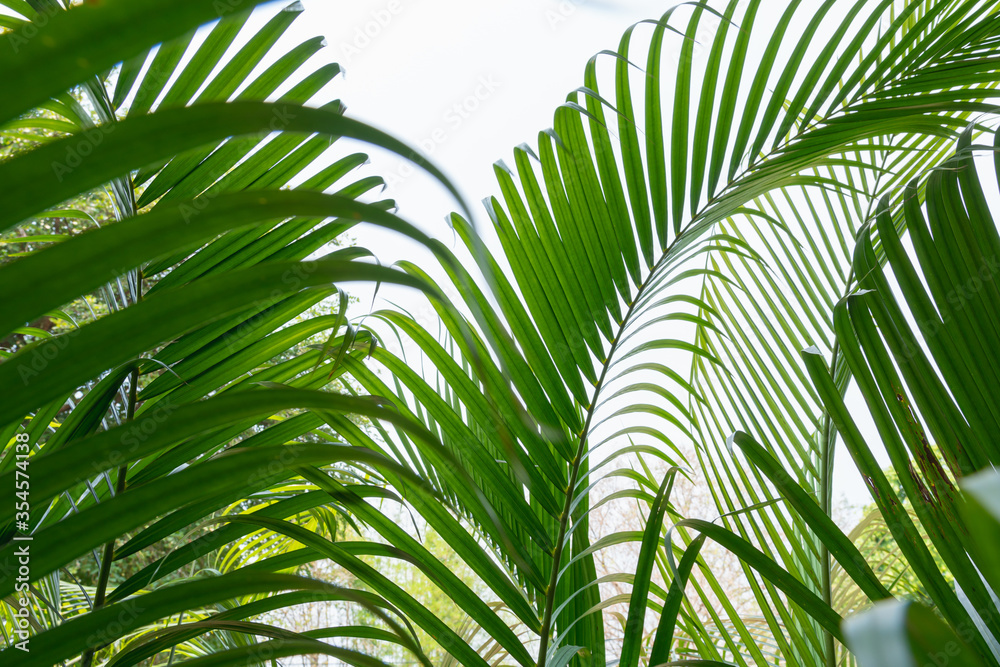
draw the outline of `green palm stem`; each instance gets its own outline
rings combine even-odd
[[[823,512],[830,517],[832,512],[832,497],[836,434],[831,417],[827,414],[824,419],[824,426],[821,434],[822,440],[820,489],[820,502]],[[833,607],[831,572],[832,564],[830,552],[825,542],[821,542],[820,547],[822,578],[822,598],[829,607]],[[826,667],[835,667],[836,663],[835,641],[832,635],[826,632],[825,643],[825,659]],[[835,371],[840,352],[839,343],[835,338],[830,362],[831,374]],[[852,265],[846,283],[849,291],[854,281],[854,270]],[[870,200],[867,207],[866,220],[872,216],[875,200]],[[880,170],[876,177],[873,190],[877,193],[883,174]],[[883,158],[881,167],[885,167],[886,159]]]
[[[553,610],[555,605],[556,587],[560,565],[570,518],[570,510],[574,497],[574,490],[578,482],[583,458],[586,451],[590,426],[608,373],[613,364],[614,356],[622,340],[622,334],[630,322],[637,306],[641,301],[644,293],[664,263],[670,257],[672,244],[663,253],[635,294],[624,317],[621,322],[603,365],[601,375],[598,380],[585,423],[579,435],[579,444],[574,458],[571,462],[573,467],[567,489],[565,505],[561,514],[558,535],[553,554],[553,567],[546,595],[545,607],[543,615],[537,667],[545,667],[549,638],[551,631]],[[674,243],[684,236],[685,229],[675,237]]]
[[[111,566],[114,556],[115,540],[113,539],[105,544],[97,586],[93,604],[92,611],[100,608],[104,605],[111,572]],[[127,421],[133,421],[137,394],[138,374],[137,368],[132,371],[130,378],[130,385],[127,408]],[[118,468],[115,491],[115,498],[125,492],[128,466],[124,465]],[[91,667],[96,647],[90,647],[83,655],[81,661],[81,667]]]

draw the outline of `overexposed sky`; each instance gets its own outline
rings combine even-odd
[[[329,43],[319,57],[339,62],[347,73],[330,87],[331,97],[343,99],[349,114],[389,132],[425,153],[454,181],[472,208],[479,226],[489,226],[479,200],[497,192],[492,167],[496,160],[511,161],[512,149],[520,143],[535,144],[538,132],[551,126],[554,109],[583,81],[584,66],[591,56],[604,49],[616,49],[622,32],[638,20],[658,17],[676,2],[659,0],[508,0],[502,3],[479,0],[359,0],[351,3],[326,0],[301,0],[306,11],[289,31],[297,42],[321,34]],[[368,172],[385,177],[389,185],[383,196],[397,200],[400,216],[455,247],[444,217],[457,208],[454,199],[436,182],[393,155],[358,146],[373,157]],[[405,258],[430,269],[435,263],[420,247],[391,234],[359,229],[355,234],[358,244],[370,248],[384,264]],[[845,497],[853,504],[870,502],[866,488],[844,449],[838,447],[835,496]],[[420,300],[389,290],[385,298],[402,301],[424,325],[433,322],[434,312]],[[847,399],[859,417],[868,417],[855,389]],[[371,302],[362,294],[361,310],[367,310]],[[878,435],[868,426],[866,434]]]
[[[658,0],[507,0],[498,3],[481,0],[361,0],[349,3],[326,0],[303,0],[307,12],[293,29],[327,37],[327,58],[335,58],[347,72],[335,87],[352,115],[387,130],[420,149],[454,179],[470,202],[476,203],[495,188],[491,167],[497,159],[509,159],[513,147],[523,142],[534,143],[538,131],[551,126],[553,111],[581,81],[586,60],[601,49],[616,48],[621,34],[632,22],[660,15],[671,3]],[[428,216],[440,220],[455,204],[423,175],[409,176],[399,163],[378,156],[375,164],[390,183],[390,195],[399,200],[402,211],[418,222],[426,222]]]

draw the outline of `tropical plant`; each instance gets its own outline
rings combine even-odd
[[[758,0],[687,4],[629,28],[618,47],[589,61],[584,82],[555,113],[554,126],[496,168],[500,196],[485,201],[493,229],[479,235],[465,206],[450,219],[466,248],[459,254],[390,213],[391,202],[362,203],[378,180],[339,184],[365,158],[349,155],[305,178],[336,136],[358,138],[403,154],[452,187],[440,172],[402,144],[344,115],[339,104],[305,107],[338,71],[334,65],[293,80],[319,41],[282,51],[277,38],[300,8],[278,10],[260,31],[247,31],[253,1],[113,0],[64,9],[53,2],[2,0],[15,14],[0,50],[0,130],[53,129],[61,134],[0,163],[1,228],[11,229],[93,188],[108,186],[120,221],[55,243],[0,268],[3,336],[98,290],[110,311],[68,334],[41,337],[0,364],[2,471],[0,579],[6,633],[29,626],[31,652],[4,650],[7,665],[104,662],[124,667],[159,655],[197,665],[258,664],[293,655],[325,654],[352,665],[382,664],[341,641],[352,638],[397,644],[428,665],[415,626],[462,665],[815,664],[923,664],[942,655],[958,664],[997,665],[996,481],[976,476],[965,498],[956,485],[995,464],[997,289],[992,278],[1000,243],[970,152],[992,117],[1000,23],[997,0],[865,0],[767,6]],[[935,610],[892,600],[891,586],[830,518],[838,437],[867,481],[893,539]],[[353,247],[314,259],[332,239],[362,220],[407,234],[432,250],[440,266],[384,268]],[[401,309],[381,310],[359,325],[349,323],[340,284],[354,280],[395,283],[427,292],[441,325],[429,330]],[[260,620],[306,600],[361,606],[377,623],[291,631]],[[380,558],[408,563],[469,616],[458,629],[372,565]],[[740,614],[699,552],[707,539],[736,554],[760,613]],[[917,521],[894,495],[844,400],[852,380],[864,398]],[[679,517],[670,496],[684,475],[708,485],[720,517]],[[639,529],[592,535],[590,513],[614,503],[638,503],[648,514]],[[201,532],[111,588],[114,564],[192,528]],[[247,539],[261,546],[213,572],[181,573],[199,558]],[[594,553],[630,541],[641,547],[630,572],[597,572]],[[399,507],[412,512],[454,551],[446,558],[434,554],[397,521]],[[351,589],[287,573],[327,558],[360,584]],[[62,574],[91,552],[101,565],[96,587],[67,586]],[[350,540],[326,528],[333,516],[358,526]],[[709,16],[719,20],[710,45],[695,41]],[[617,643],[606,633],[616,605],[624,606]],[[333,313],[292,322],[328,298]],[[460,558],[478,581],[457,577],[451,557]],[[841,626],[842,614],[871,607],[864,619]],[[631,585],[628,595],[603,596],[608,583]],[[930,537],[948,572],[942,572],[921,536]],[[676,72],[666,69],[666,53],[677,47]],[[295,348],[320,333],[326,344]],[[873,628],[894,641],[872,641]]]
[[[16,505],[4,520],[4,630],[11,646],[5,659],[48,663],[74,656],[82,665],[105,660],[141,631],[147,649],[164,641],[183,655],[198,655],[198,637],[212,630],[216,649],[253,650],[253,639],[238,613],[261,614],[268,608],[207,618],[198,610],[276,590],[350,601],[385,617],[375,598],[300,578],[245,569],[266,556],[280,560],[289,548],[252,547],[257,530],[244,524],[224,525],[164,552],[161,541],[213,518],[263,509],[268,516],[293,516],[304,529],[323,525],[305,517],[330,513],[327,493],[294,479],[290,465],[310,465],[332,485],[357,480],[361,495],[387,493],[377,468],[388,461],[367,450],[330,444],[334,430],[303,407],[323,408],[337,429],[363,432],[354,416],[387,412],[377,401],[317,390],[342,386],[343,358],[363,354],[372,339],[346,322],[347,297],[337,285],[357,280],[391,282],[433,290],[402,273],[368,263],[362,248],[324,249],[362,219],[407,231],[386,201],[363,204],[360,198],[382,185],[379,178],[350,179],[366,156],[346,153],[307,177],[302,173],[344,135],[404,151],[400,143],[345,116],[340,102],[305,108],[340,73],[337,65],[308,66],[324,42],[319,38],[288,47],[279,40],[303,9],[297,3],[275,10],[255,29],[254,2],[113,2],[67,9],[54,2],[8,2],[1,69],[8,78],[0,122],[5,133],[38,144],[0,163],[7,214],[2,229],[33,224],[38,217],[87,216],[52,208],[96,188],[108,190],[118,222],[71,238],[34,239],[50,244],[4,267],[5,332],[32,340],[4,362],[3,467]],[[176,602],[142,608],[129,598],[159,583],[175,583]],[[41,315],[79,326],[63,335],[24,325]],[[94,291],[104,306],[82,323],[70,313]],[[99,570],[95,583],[73,581],[74,565],[92,557]],[[202,556],[218,554],[213,585],[206,590]],[[15,645],[48,627],[54,633],[25,653]],[[79,629],[103,615],[116,618],[112,632]],[[59,452],[80,461],[50,459],[55,477],[44,471],[43,458]],[[328,313],[296,323],[297,317],[323,302]],[[142,569],[126,558],[162,553]],[[321,334],[328,344],[310,348],[299,344]],[[243,546],[234,559],[223,554],[230,542]],[[65,644],[57,634],[84,632]],[[298,450],[277,446],[298,439]]]

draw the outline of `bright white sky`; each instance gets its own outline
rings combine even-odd
[[[523,142],[534,143],[538,131],[551,126],[553,112],[571,90],[581,85],[585,61],[601,49],[617,47],[619,37],[633,21],[660,15],[669,4],[661,0],[507,0],[498,3],[481,0],[357,0],[350,3],[325,0],[304,0],[306,11],[294,29],[327,37],[329,45],[325,57],[335,59],[346,69],[346,75],[335,87],[351,113],[424,150],[459,186],[469,201],[475,203],[495,188],[491,165],[498,159],[509,158],[513,147]],[[378,155],[376,165],[392,186],[388,194],[399,201],[402,213],[419,224],[438,223],[455,205],[451,199],[424,176],[405,177],[400,163]],[[379,257],[394,250],[380,247]]]
[[[339,62],[347,72],[331,89],[346,103],[350,114],[387,131],[425,152],[456,183],[475,213],[479,225],[489,225],[478,202],[496,190],[492,164],[499,159],[509,160],[514,147],[521,143],[535,144],[538,131],[551,126],[553,110],[582,82],[585,62],[601,49],[615,49],[624,30],[639,19],[659,17],[673,3],[660,0],[507,0],[498,3],[479,0],[357,0],[350,3],[325,0],[303,0],[306,12],[291,28],[296,42],[320,34],[329,42],[321,57]],[[371,173],[385,176],[390,185],[384,196],[397,200],[401,216],[447,242],[452,238],[443,217],[456,208],[454,199],[427,175],[413,172],[402,160],[366,147],[357,148],[372,155]],[[406,258],[428,267],[430,258],[417,246],[379,232],[357,231],[357,241],[387,263]],[[852,505],[870,502],[870,496],[843,447],[838,450],[835,497],[847,498]],[[429,306],[418,306],[413,315],[428,325],[434,316]],[[859,400],[855,391],[848,398],[852,408]],[[863,405],[855,414],[867,416]],[[878,439],[872,426],[866,432]]]
[[[480,0],[358,0],[350,3],[325,0],[303,0],[306,11],[293,27],[303,39],[321,33],[329,43],[321,57],[339,62],[347,73],[330,88],[347,104],[349,113],[393,134],[428,155],[459,187],[481,227],[489,225],[480,203],[483,197],[496,192],[493,165],[499,159],[510,161],[513,148],[521,143],[535,144],[538,131],[551,127],[553,112],[570,91],[582,84],[585,62],[601,49],[616,48],[621,34],[634,21],[660,15],[671,4],[660,0],[506,0],[497,3]],[[397,200],[401,216],[457,249],[461,245],[445,223],[445,216],[456,209],[456,202],[435,180],[393,155],[359,145],[358,149],[373,156],[370,172],[384,177],[390,186],[383,196]],[[390,234],[358,230],[357,243],[372,250],[384,264],[407,258],[424,267],[436,264],[422,248]],[[437,322],[434,313],[422,300],[413,300],[420,306],[412,314],[423,323]]]

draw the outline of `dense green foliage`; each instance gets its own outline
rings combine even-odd
[[[836,665],[1000,665],[998,498],[1000,359],[1000,289],[994,279],[1000,248],[992,195],[1000,168],[973,156],[992,152],[1000,4],[997,0],[866,0],[771,3],[754,0],[686,4],[628,30],[618,47],[587,62],[584,82],[555,113],[553,127],[496,166],[498,193],[485,202],[492,229],[480,236],[463,201],[450,219],[465,248],[455,251],[401,219],[377,193],[382,179],[356,176],[366,156],[339,152],[338,137],[357,139],[409,158],[455,194],[447,178],[409,147],[320,101],[340,67],[315,63],[321,39],[288,46],[281,38],[303,10],[244,0],[107,0],[65,8],[55,0],[1,0],[0,77],[0,231],[6,241],[0,273],[0,392],[0,626],[8,640],[3,665],[262,664],[308,654],[363,667],[410,659],[426,665]],[[831,519],[834,455],[840,442],[870,487],[882,532],[845,535]],[[427,329],[400,308],[349,320],[347,286],[358,281],[401,286],[428,300],[440,319]],[[439,264],[382,266],[364,249],[336,244],[359,223],[382,226],[427,246]],[[747,615],[700,552],[709,540],[737,557],[757,611]],[[710,516],[681,516],[673,495],[682,475],[708,487],[716,509]],[[639,508],[642,524],[598,531],[592,519],[616,504]],[[601,572],[595,555],[625,544],[637,548],[629,571]],[[307,629],[287,627],[287,614],[306,603],[337,611]],[[892,462],[892,484],[872,453],[883,448]],[[708,20],[718,26],[708,43],[698,43]]]

